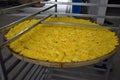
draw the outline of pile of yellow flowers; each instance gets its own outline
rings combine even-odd
[[[117,45],[119,44],[118,42],[118,38],[115,34],[115,33],[105,28],[100,28],[94,27],[94,28],[82,26],[72,26],[68,25],[52,24],[38,24],[38,25],[20,37],[15,40],[15,41],[10,43],[9,46],[14,52],[18,53],[23,56],[34,59],[39,60],[45,60],[51,62],[74,62],[85,61],[95,59],[105,55],[109,53],[114,50]],[[10,31],[5,35],[6,39],[10,39],[10,38],[26,28],[31,25],[37,21],[39,21],[36,19],[32,19],[34,20],[27,20],[17,25],[14,25],[14,27],[10,29]],[[54,18],[56,17],[52,17],[48,19],[45,21],[65,22],[73,23],[82,24],[82,23],[91,25],[100,26],[97,24],[93,23],[88,20],[71,18],[69,17],[60,17]]]

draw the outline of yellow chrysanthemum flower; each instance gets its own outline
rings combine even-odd
[[[97,28],[98,24],[93,23],[88,20],[71,18],[67,17],[58,17],[56,18],[50,18],[45,21],[50,22],[62,22],[73,23],[82,24],[82,23],[91,25],[95,25],[97,27],[91,28],[92,27],[78,26],[76,27],[71,25],[45,24],[40,24],[35,27],[20,37],[18,38],[13,42],[9,44],[10,48],[15,52],[26,57],[35,59],[40,60],[46,60],[52,62],[72,62],[85,61],[95,59],[99,57],[103,56],[113,51],[118,44],[118,38],[115,34],[115,33],[105,28]],[[14,27],[10,29],[10,31],[5,35],[6,39],[10,39],[10,38],[26,28],[36,22],[38,20],[32,19],[34,20],[27,20],[17,25],[14,25]]]

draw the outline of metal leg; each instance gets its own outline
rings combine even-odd
[[[102,6],[98,7],[98,10],[97,15],[104,16],[106,15],[106,11],[107,7],[100,7]],[[104,24],[104,22],[105,18],[97,18],[96,22],[100,24]],[[108,0],[98,0],[100,1],[99,4],[104,5],[106,5],[108,2]]]
[[[2,49],[0,46],[0,77],[1,79],[0,80],[8,80],[7,77],[5,65],[3,60]],[[3,34],[5,33],[1,33],[0,36],[0,45],[3,41]]]
[[[57,3],[55,6],[55,14],[57,11]],[[54,1],[57,2],[57,0]],[[54,16],[57,17],[57,15]]]
[[[118,27],[119,28],[118,30],[118,34],[117,32],[119,39],[120,37],[120,23]]]
[[[112,68],[112,63],[113,57],[111,57],[111,58],[108,62],[107,69],[106,73],[105,80],[109,80],[109,78],[110,72]]]
[[[0,80],[6,80],[5,74],[3,70],[3,67],[0,60]]]
[[[0,47],[0,74],[1,78],[0,76],[1,79],[0,80],[9,80],[7,78],[5,66],[3,62],[2,54],[1,49]]]

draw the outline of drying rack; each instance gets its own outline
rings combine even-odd
[[[13,41],[17,38],[31,29],[35,26],[40,23],[42,24],[46,19],[52,16],[54,16],[56,17],[60,15],[65,16],[71,16],[92,18],[96,18],[96,22],[102,24],[103,24],[105,18],[114,19],[120,19],[120,16],[108,16],[104,14],[103,13],[106,12],[106,8],[109,7],[113,7],[120,8],[120,5],[112,4],[103,4],[101,0],[100,4],[87,3],[83,3],[61,2],[57,2],[57,0],[53,1],[55,2],[47,1],[49,2],[44,1],[40,3],[48,4],[52,4],[52,5],[44,9],[34,13],[28,16],[22,18],[18,20],[0,28],[0,38],[3,39],[4,34],[14,25],[24,21],[28,19],[30,19],[37,15],[41,14],[46,11],[52,8],[55,8],[55,11],[51,13],[46,13],[47,16],[43,17],[38,21],[35,23],[11,38],[12,39],[6,40],[8,41],[1,40],[0,49],[0,73],[1,77],[0,78],[3,80],[49,80],[65,80],[93,80],[93,79],[97,80],[101,79],[106,80],[108,80],[110,71],[112,70],[112,57],[109,58],[97,64],[92,65],[88,66],[73,68],[67,69],[63,69],[46,67],[29,63],[28,62],[24,62],[15,58],[11,53],[10,51],[6,53],[9,55],[5,56],[5,52],[7,49],[6,47],[9,43]],[[58,13],[57,10],[57,5],[60,5],[58,4],[65,5],[78,5],[85,6],[100,7],[98,8],[104,12],[101,14],[100,12],[102,11],[98,11],[98,14],[82,14],[64,13]],[[0,15],[11,13],[19,9],[39,3],[39,1],[37,1],[35,2],[29,3],[13,7],[0,10]],[[106,27],[116,31],[117,31],[117,34],[119,34],[120,27],[118,26],[116,27],[112,26],[108,26]],[[13,59],[13,62],[9,61]],[[6,49],[5,50],[5,51],[2,50]],[[9,65],[6,64],[8,63]],[[88,72],[90,73],[87,73]]]

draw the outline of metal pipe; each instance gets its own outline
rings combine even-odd
[[[32,76],[29,80],[37,80],[36,78],[37,77],[39,76],[37,75],[41,75],[43,74],[39,74],[43,69],[42,65],[41,67],[40,65],[37,70]],[[44,79],[40,79],[40,77],[38,80],[42,80]]]
[[[36,2],[32,2],[25,4],[24,4],[17,6],[4,9],[0,10],[0,14],[5,14],[9,12],[13,12],[12,11],[20,9],[34,4],[39,3],[39,1],[34,1]]]
[[[94,18],[98,17],[103,18],[116,19],[120,19],[120,16],[104,16],[100,15],[102,16],[98,15],[86,14],[79,14],[67,13],[50,13],[54,15],[59,15],[72,16],[85,17],[91,17],[89,18],[93,17],[92,18],[96,17]]]
[[[8,30],[13,27],[13,25],[17,24],[31,18],[32,17],[40,13],[45,11],[54,7],[56,5],[51,5],[53,6],[50,6],[46,8],[43,10],[42,10],[30,15],[20,19],[5,26],[0,28],[0,32],[5,32],[3,31]]]
[[[62,74],[58,74],[52,73],[54,74],[48,74],[54,77],[60,78],[64,79],[62,78],[66,79],[71,80],[87,80],[89,79],[85,79],[81,78],[81,79],[77,77],[73,76],[70,76]]]
[[[118,36],[120,39],[120,23],[118,27],[119,28],[118,31]]]
[[[2,80],[8,80],[6,73],[5,63],[4,65],[3,61],[3,58],[1,50],[2,50],[0,47],[0,75]]]
[[[43,76],[44,67],[41,66],[39,67],[39,72],[34,76],[34,78],[32,79],[39,80],[40,79],[40,77],[42,77]],[[39,76],[41,76],[39,77]],[[38,78],[39,77],[39,78]],[[41,80],[42,80],[42,79]]]
[[[30,65],[29,69],[27,66],[27,71],[23,73],[23,74],[22,78],[21,75],[19,80],[25,80],[23,79],[27,76],[30,71],[30,69],[31,71],[34,66],[34,64],[29,63],[29,67]]]
[[[17,38],[21,36],[25,33],[32,29],[33,28],[40,23],[45,20],[49,17],[52,16],[51,14],[41,19],[32,25],[20,32],[8,40],[4,42],[0,45],[0,49],[1,48],[7,45],[11,42],[15,40]]]
[[[57,12],[57,3],[55,6],[55,12]],[[54,1],[57,2],[57,0]]]
[[[17,59],[11,66],[10,64],[10,66],[6,71],[6,75],[7,75],[17,66],[20,62],[21,61]]]
[[[42,12],[43,12],[52,8],[55,7],[55,4],[41,11]]]
[[[45,21],[41,23],[44,24],[58,24],[65,25],[76,26],[77,27],[82,26],[94,28],[103,28],[114,29],[118,29],[118,27],[112,27],[102,26],[96,25],[84,24],[85,23],[79,24],[66,22],[53,22]]]
[[[103,76],[92,73],[91,74],[89,73],[85,73],[81,71],[72,71],[72,74],[71,71],[72,70],[60,69],[52,68],[53,71],[62,72],[67,73],[65,74],[70,74],[78,75],[79,73],[79,75],[83,74],[87,75],[100,77],[105,77]]]
[[[108,7],[120,7],[120,5],[116,4],[109,4],[105,5],[99,4],[87,3],[79,3],[67,2],[42,2],[40,3],[49,4],[54,4],[67,5],[74,5],[87,6],[92,6],[97,7],[95,6]]]
[[[11,80],[16,80],[16,79],[18,76],[24,69],[28,64],[26,61],[25,63],[22,64],[24,65],[21,65],[17,72],[14,74],[14,78],[13,76]]]
[[[105,80],[109,80],[109,78],[110,72],[112,68],[112,64],[114,55],[109,59],[107,66],[106,74],[105,75]]]
[[[11,53],[7,58],[3,59],[3,61],[4,63],[9,60],[9,59],[13,57],[13,55]]]
[[[35,65],[31,68],[33,69],[30,69],[28,73],[25,77],[25,78],[21,80],[30,80],[36,71],[38,70],[39,66],[40,65]]]
[[[2,79],[3,80],[8,80],[8,77],[7,76],[5,64],[3,60],[3,54],[5,53],[2,52],[2,48],[0,48],[0,80]],[[0,33],[0,39],[1,37],[0,41],[1,39],[0,44],[3,42],[2,38],[4,34],[3,32],[1,35]]]
[[[57,14],[57,4],[55,4],[55,11]],[[54,1],[57,2],[57,0]],[[57,15],[54,16],[57,17]]]

